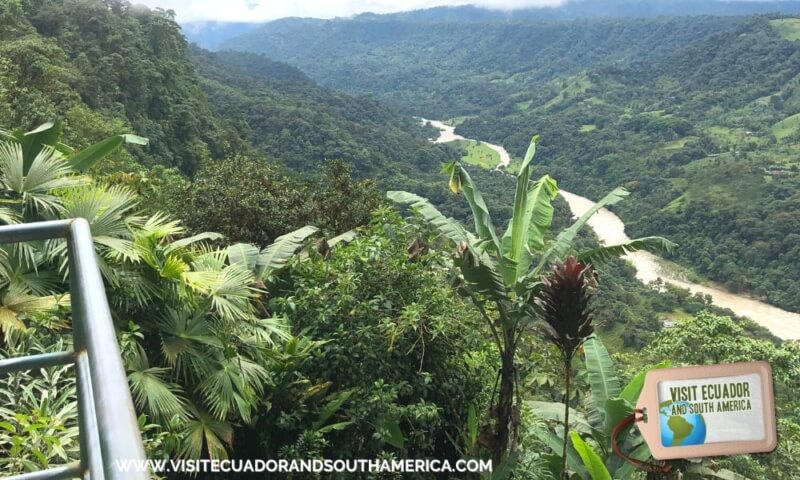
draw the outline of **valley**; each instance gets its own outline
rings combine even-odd
[[[713,286],[694,283],[664,267],[659,258],[648,252],[633,252],[624,257],[636,270],[636,277],[645,285],[660,279],[665,282],[701,295],[709,295],[713,300],[714,305],[730,310],[737,315],[751,319],[782,339],[800,339],[800,314],[787,311],[754,299],[742,294],[734,294],[724,289]],[[619,217],[604,207],[589,220],[588,224],[597,236],[600,242],[605,245],[618,245],[631,240],[625,232],[625,224]],[[437,143],[447,143],[461,141],[479,142],[477,140],[469,139],[455,133],[455,127],[441,121],[422,119],[441,131],[439,137],[430,140]],[[595,202],[586,198],[561,189],[559,193],[566,201],[574,218],[579,217],[589,210]],[[511,164],[511,155],[502,147],[494,144],[482,143],[497,152],[502,161],[495,169],[499,171]]]
[[[496,10],[464,5],[380,14],[363,11],[386,2],[301,2],[254,0],[240,3],[106,0],[2,0],[0,4],[0,223],[7,234],[37,223],[83,218],[88,225],[101,285],[100,305],[76,303],[69,245],[59,241],[0,246],[0,371],[32,353],[44,367],[0,376],[0,471],[24,478],[87,473],[81,443],[87,423],[76,399],[88,390],[74,368],[49,362],[83,353],[72,328],[96,307],[108,324],[110,354],[125,370],[113,389],[139,417],[133,445],[151,460],[222,462],[372,459],[391,465],[421,459],[451,462],[480,458],[493,472],[364,472],[358,478],[537,480],[650,479],[615,451],[612,432],[634,412],[652,369],[764,361],[772,367],[778,444],[774,452],[668,461],[670,480],[792,480],[800,478],[800,400],[800,60],[800,0],[565,0],[553,6]],[[628,456],[649,462],[652,453],[637,428],[616,436],[616,446]],[[263,472],[287,478],[351,478],[353,472]],[[239,478],[239,472],[195,472],[198,480]],[[156,478],[179,479],[191,472],[153,472]],[[324,18],[285,17],[291,12]]]

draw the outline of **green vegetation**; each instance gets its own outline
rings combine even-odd
[[[779,35],[789,41],[800,41],[800,19],[796,18],[785,18],[781,19],[770,20],[771,25],[775,28]]]
[[[771,131],[777,140],[782,140],[785,138],[796,135],[800,132],[800,114],[796,114],[784,119],[772,126]]]
[[[463,155],[460,160],[467,164],[486,169],[492,169],[496,167],[500,164],[500,157],[499,153],[489,147],[482,142],[458,140],[448,144],[463,151]]]
[[[475,223],[475,234],[468,232],[458,222],[443,215],[427,200],[412,193],[397,191],[388,191],[388,197],[395,202],[411,206],[426,221],[457,246],[452,263],[460,269],[463,280],[455,286],[458,292],[472,302],[482,314],[491,331],[500,359],[499,392],[494,439],[489,445],[494,462],[499,465],[515,453],[519,425],[513,414],[516,378],[516,349],[522,334],[533,321],[535,308],[540,307],[537,296],[543,287],[539,280],[549,266],[567,255],[573,248],[573,242],[590,217],[603,207],[617,203],[629,194],[623,189],[614,190],[568,228],[557,235],[553,244],[549,245],[545,241],[551,226],[554,211],[552,203],[558,192],[555,180],[546,175],[531,183],[531,163],[535,154],[538,137],[533,137],[517,176],[512,217],[503,236],[498,236],[486,204],[468,172],[456,163],[449,166],[450,188],[456,194],[462,193],[469,204]],[[548,335],[562,350],[567,367],[566,388],[568,397],[571,377],[569,366],[578,347],[593,331],[583,314],[583,319],[564,325],[549,321],[553,332]],[[601,263],[629,252],[670,250],[676,246],[661,237],[646,237],[621,245],[591,249],[578,255],[580,261]],[[565,321],[558,311],[568,306],[554,305],[547,311],[560,321]],[[496,317],[488,315],[488,310],[497,311]],[[563,449],[566,453],[567,438],[565,432]],[[581,266],[580,278],[588,267]],[[554,287],[543,291],[553,294]]]
[[[777,259],[797,257],[800,167],[795,152],[800,142],[797,114],[800,109],[800,54],[795,45],[776,32],[776,26],[796,25],[797,18],[715,17],[505,23],[487,21],[476,34],[473,22],[416,21],[412,18],[388,15],[380,18],[381,31],[393,38],[390,43],[375,34],[375,18],[321,22],[325,28],[294,27],[289,35],[277,35],[281,22],[266,25],[237,40],[237,48],[269,51],[277,58],[290,61],[321,81],[353,92],[370,92],[403,111],[432,118],[468,116],[457,128],[460,135],[502,145],[516,158],[523,156],[528,143],[523,132],[534,130],[543,134],[541,171],[551,172],[571,191],[593,199],[620,183],[630,190],[635,200],[622,205],[617,212],[634,235],[655,229],[682,246],[671,259],[735,292],[744,291],[784,308],[800,312],[800,272]],[[419,42],[439,46],[419,55]],[[469,43],[473,47],[461,57],[458,46]],[[519,50],[519,45],[538,45],[533,51]],[[322,44],[326,55],[308,50]],[[503,82],[490,81],[488,71]],[[382,52],[377,60],[367,52]]]
[[[0,224],[82,216],[89,219],[148,455],[153,458],[381,458],[494,458],[496,471],[522,480],[646,477],[611,453],[609,429],[637,403],[643,371],[675,365],[767,360],[774,366],[780,445],[773,454],[670,462],[675,475],[690,480],[711,478],[800,479],[796,453],[800,444],[800,348],[711,304],[708,298],[657,282],[649,289],[618,256],[640,247],[669,255],[682,269],[794,308],[800,295],[797,268],[800,165],[797,161],[800,53],[775,31],[774,18],[681,18],[467,23],[391,16],[329,22],[286,20],[242,44],[263,45],[283,60],[292,60],[326,83],[370,96],[354,96],[319,86],[296,67],[252,53],[212,53],[188,46],[171,14],[115,0],[10,0],[0,3],[0,127],[0,156]],[[0,358],[70,349],[70,313],[62,243],[34,242],[0,249]],[[24,474],[78,459],[74,376],[71,369],[52,368],[0,378],[0,470]],[[573,220],[549,172],[566,186],[620,212],[634,234],[663,234],[680,247],[659,237],[644,237],[626,246],[602,247],[585,227],[588,216]],[[409,114],[450,119],[464,135],[506,145],[516,158],[506,173],[492,171],[500,159],[482,143],[439,145]],[[638,459],[651,456],[634,429],[621,436],[621,448]],[[543,131],[542,141],[531,145],[530,130]],[[412,207],[400,213],[384,196],[391,200]],[[315,47],[318,60],[308,61],[309,44]]]

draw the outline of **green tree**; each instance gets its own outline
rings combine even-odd
[[[551,241],[547,237],[553,217],[553,201],[558,192],[556,181],[547,175],[531,183],[531,163],[535,154],[538,137],[533,138],[518,173],[512,217],[504,234],[498,236],[484,199],[466,170],[456,163],[449,166],[450,186],[455,193],[463,193],[470,207],[474,221],[475,233],[469,232],[455,220],[444,216],[425,199],[409,192],[390,191],[387,196],[395,202],[410,206],[445,237],[457,245],[453,263],[460,269],[461,277],[456,287],[459,293],[470,299],[479,310],[490,328],[501,360],[499,397],[496,412],[496,429],[492,449],[494,461],[499,465],[514,448],[518,420],[513,413],[516,376],[515,357],[520,335],[534,325],[536,315],[532,304],[541,286],[540,277],[548,266],[567,256],[578,233],[598,210],[621,201],[628,193],[622,188],[615,189]],[[674,249],[674,244],[660,237],[646,237],[621,245],[592,249],[576,256],[579,260],[596,264],[641,249],[656,251]]]

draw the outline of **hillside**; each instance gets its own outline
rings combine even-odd
[[[326,160],[339,159],[354,165],[362,178],[384,169],[389,177],[405,164],[399,158],[409,158],[438,173],[439,162],[448,159],[448,149],[427,144],[423,130],[407,118],[398,116],[370,99],[353,97],[318,87],[295,68],[257,56],[207,54],[199,50],[191,51],[177,24],[166,12],[142,10],[122,1],[103,3],[76,0],[21,2],[15,0],[0,5],[0,70],[0,126],[30,128],[52,119],[63,118],[66,139],[77,144],[121,130],[130,130],[150,139],[148,146],[132,150],[138,162],[148,167],[156,165],[174,166],[191,177],[203,163],[257,147],[270,157],[300,170],[312,170]]]
[[[270,49],[274,55],[339,88],[372,93],[405,112],[455,120],[462,135],[501,144],[521,158],[531,132],[542,133],[541,170],[555,173],[568,189],[595,199],[614,185],[626,185],[637,199],[622,206],[620,213],[634,235],[657,229],[683,245],[674,259],[701,276],[796,311],[800,310],[800,273],[786,267],[800,258],[794,235],[800,205],[796,159],[792,153],[798,144],[800,60],[797,19],[774,17],[708,17],[520,22],[446,22],[415,21],[402,14],[315,23],[275,22],[236,40],[242,48]]]
[[[779,444],[773,453],[669,461],[675,479],[800,479],[795,453],[800,442],[800,344],[784,333],[785,317],[766,322],[780,337],[711,303],[710,289],[694,294],[659,280],[645,287],[622,254],[670,253],[680,241],[676,270],[702,282],[701,274],[790,305],[798,295],[798,143],[800,139],[800,22],[794,17],[725,17],[528,21],[485,20],[483,9],[441,9],[390,16],[363,15],[352,21],[285,20],[269,26],[299,61],[316,49],[292,43],[313,39],[328,57],[313,71],[253,52],[211,52],[187,43],[171,11],[152,10],[120,0],[3,0],[0,5],[0,221],[7,241],[41,220],[89,228],[93,242],[36,241],[0,247],[0,369],[37,367],[0,376],[0,471],[15,478],[78,477],[151,478],[127,468],[144,454],[155,478],[483,478],[523,480],[651,477],[619,459],[614,446],[642,461],[652,456],[638,429],[610,436],[623,417],[633,418],[649,369],[765,360],[772,368]],[[598,245],[596,222],[612,226],[614,242],[625,236],[619,220],[606,211],[572,220],[569,190],[598,198],[621,183],[634,193],[616,188],[600,202],[626,217],[632,233],[650,236],[610,247]],[[513,153],[485,141],[431,142],[440,133],[411,114],[440,113],[464,136],[501,143]],[[101,443],[102,472],[92,471],[80,444],[85,435]],[[114,419],[108,419],[101,387],[113,375]],[[710,431],[730,418],[726,412],[703,411]],[[92,395],[101,415],[78,407],[78,393]],[[220,26],[215,42],[246,25]],[[518,159],[529,146],[539,148],[531,164]],[[122,438],[117,422],[138,426]],[[349,93],[318,82],[319,78],[350,88]],[[509,163],[506,173],[489,170],[500,161]],[[345,461],[342,474],[323,471]],[[349,61],[358,79],[340,68]],[[180,2],[182,16],[196,2]],[[655,4],[631,2],[632,11]],[[748,380],[752,393],[764,384]]]
[[[472,21],[438,22],[407,20],[402,14],[317,22],[289,20],[273,22],[223,44],[222,48],[260,52],[293,64],[324,85],[350,92],[374,94],[403,112],[433,118],[477,114],[503,100],[540,88],[545,82],[575,74],[597,65],[657,60],[688,44],[704,39],[713,31],[726,29],[741,21],[737,18],[715,17],[670,18],[641,20],[590,20],[515,22],[493,21],[478,23]]]

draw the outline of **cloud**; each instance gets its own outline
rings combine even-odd
[[[332,18],[338,16],[348,16],[365,12],[386,13],[449,5],[453,6],[472,4],[495,9],[511,9],[542,6],[555,6],[563,4],[567,0],[133,0],[133,3],[140,3],[148,6],[174,10],[179,22],[212,21],[261,22],[291,16],[326,18]]]

